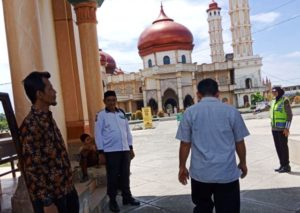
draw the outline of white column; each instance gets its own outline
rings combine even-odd
[[[158,107],[158,111],[162,111],[163,110],[162,105],[162,97],[161,92],[160,81],[158,78],[156,81],[157,87],[156,85],[157,89],[157,97]]]
[[[182,90],[181,76],[177,76],[177,83],[178,97],[179,105],[179,109],[184,109],[183,103]]]

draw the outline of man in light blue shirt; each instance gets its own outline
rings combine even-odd
[[[106,163],[107,179],[107,193],[109,197],[109,207],[112,212],[119,212],[120,210],[116,198],[118,187],[120,185],[122,191],[123,205],[140,205],[140,202],[134,199],[131,194],[129,177],[130,173],[130,162],[134,155],[132,144],[132,137],[127,119],[126,119],[124,111],[116,107],[117,99],[115,91],[108,91],[104,93],[105,109],[98,113],[96,117],[95,130],[95,139],[101,163]]]
[[[179,173],[178,177],[180,182],[185,185],[190,175],[191,178],[192,201],[195,204],[194,213],[203,212],[212,213],[214,206],[217,213],[224,212],[235,213],[240,211],[240,200],[239,177],[243,178],[247,175],[246,156],[246,150],[244,142],[244,137],[248,136],[249,133],[241,116],[237,109],[227,104],[221,103],[218,98],[219,94],[217,82],[211,79],[205,79],[199,82],[197,95],[201,101],[187,109],[181,122],[177,132],[176,138],[181,140],[179,158]],[[191,149],[191,159],[189,173],[186,167],[186,162]],[[237,166],[235,153],[236,151],[240,161]]]

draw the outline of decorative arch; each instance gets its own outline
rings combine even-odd
[[[157,101],[153,98],[151,98],[148,103],[148,107],[149,105],[151,109],[153,115],[156,115],[158,110],[158,106]]]
[[[243,97],[244,103],[245,108],[246,107],[249,106],[250,102],[249,104],[249,99],[248,95],[244,95]]]
[[[170,64],[170,57],[168,56],[164,56],[163,59],[163,64],[165,65]]]
[[[184,106],[184,110],[185,109],[194,104],[194,101],[191,95],[187,94],[189,95],[186,95],[183,102]]]
[[[252,84],[252,79],[251,78],[247,78],[245,81],[245,85],[247,89],[249,89],[253,87]]]
[[[175,106],[178,110],[178,97],[176,93],[173,89],[169,88],[164,92],[164,94],[162,100],[163,105],[164,109],[165,112],[169,113],[173,113],[174,112],[174,108]]]

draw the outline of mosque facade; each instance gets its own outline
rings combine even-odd
[[[185,109],[189,106],[198,101],[196,96],[197,88],[197,83],[204,78],[211,78],[217,81],[219,85],[220,95],[220,99],[237,107],[249,106],[251,103],[251,95],[258,92],[263,94],[266,89],[261,79],[262,58],[258,55],[253,54],[250,17],[248,0],[229,0],[229,13],[231,22],[232,42],[233,53],[224,54],[224,43],[222,33],[222,18],[220,13],[221,9],[215,1],[209,4],[207,11],[207,18],[209,29],[211,59],[211,63],[207,64],[198,64],[193,62],[192,55],[194,38],[190,30],[166,15],[162,6],[158,17],[152,24],[141,33],[137,44],[140,57],[143,63],[143,68],[137,72],[129,73],[125,73],[121,70],[117,70],[113,73],[103,71],[103,76],[105,89],[115,90],[118,97],[118,104],[128,112],[132,112],[144,106],[150,106],[154,114],[160,111],[169,112],[174,112]]]

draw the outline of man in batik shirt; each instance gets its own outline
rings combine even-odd
[[[57,105],[56,98],[56,92],[49,81],[50,75],[48,72],[32,72],[23,81],[25,91],[32,104],[31,110],[24,120],[20,128],[24,169],[26,179],[26,183],[33,205],[34,211],[38,213],[55,211],[75,213],[79,212],[79,205],[78,196],[72,181],[72,173],[69,159],[63,139],[50,110],[49,107]]]

